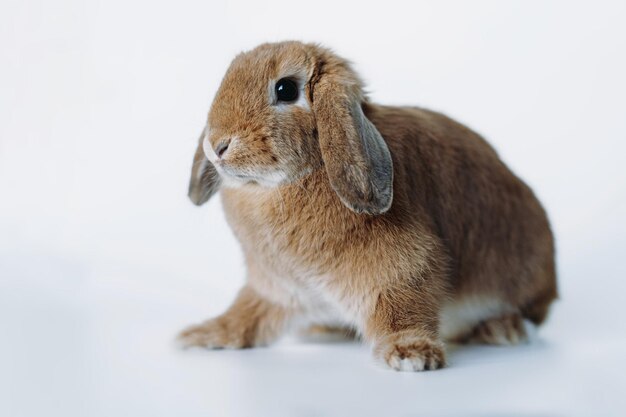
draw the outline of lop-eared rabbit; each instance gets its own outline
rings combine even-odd
[[[247,267],[247,281],[225,313],[182,332],[180,338],[183,345],[213,348],[246,348],[269,344],[295,326],[312,325],[351,330],[373,346],[374,355],[396,370],[416,371],[441,368],[446,362],[443,341],[514,344],[526,339],[524,320],[541,325],[557,295],[553,238],[545,212],[532,191],[506,167],[492,147],[476,133],[442,114],[415,107],[382,106],[368,101],[361,81],[348,62],[319,45],[294,42],[264,44],[233,59],[212,104],[194,159],[189,190],[191,201],[200,206],[219,190],[226,217],[243,250]],[[207,256],[219,259],[219,252]]]

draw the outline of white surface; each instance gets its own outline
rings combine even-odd
[[[299,5],[285,1],[244,3],[211,1],[173,3],[81,0],[57,2],[8,0],[0,3],[0,342],[0,416],[266,416],[427,415],[431,416],[624,415],[626,374],[625,274],[626,214],[626,81],[626,5],[622,2],[392,2],[350,5],[331,0]],[[185,199],[186,185],[195,142],[222,74],[235,53],[263,41],[289,38],[324,42],[355,62],[376,102],[415,104],[441,110],[479,130],[493,143],[510,166],[533,186],[549,211],[557,237],[562,299],[535,344],[511,348],[464,348],[450,351],[450,368],[422,374],[399,374],[374,365],[366,348],[357,345],[286,342],[271,348],[238,352],[179,352],[170,343],[178,329],[224,310],[243,280],[244,268],[238,246],[225,223],[218,198],[198,210]]]

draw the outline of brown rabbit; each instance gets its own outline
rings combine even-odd
[[[526,339],[523,318],[540,325],[557,295],[552,234],[545,213],[531,190],[505,166],[493,149],[476,133],[443,115],[419,108],[381,106],[369,102],[363,93],[363,85],[348,63],[327,49],[313,44],[287,42],[263,45],[235,57],[215,97],[194,160],[189,195],[194,204],[203,204],[220,188],[226,216],[243,249],[247,266],[248,280],[229,309],[220,316],[186,330],[179,336],[184,345],[214,348],[243,348],[268,344],[295,325],[341,326],[356,332],[374,346],[374,354],[396,370],[436,369],[445,365],[444,340],[510,344]]]

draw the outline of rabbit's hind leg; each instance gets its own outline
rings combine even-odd
[[[497,345],[515,345],[526,341],[528,337],[521,314],[517,313],[511,313],[498,317],[490,318],[481,322],[473,328],[467,340],[470,343],[475,343]]]

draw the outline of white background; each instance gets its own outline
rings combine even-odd
[[[626,191],[626,6],[624,2],[476,1],[399,2],[281,1],[193,1],[1,0],[0,17],[0,416],[213,416],[480,415],[618,415],[624,408],[626,333],[625,319]],[[424,374],[402,374],[384,370],[372,362],[367,348],[347,343],[322,344],[288,341],[271,348],[239,352],[180,352],[171,343],[179,328],[221,312],[244,280],[243,258],[222,214],[219,197],[198,209],[186,199],[187,179],[197,138],[222,75],[235,54],[262,42],[285,39],[322,42],[353,61],[367,83],[374,102],[421,105],[445,112],[487,136],[506,162],[535,189],[549,212],[557,238],[561,299],[533,344],[512,348],[452,348],[449,369]]]

